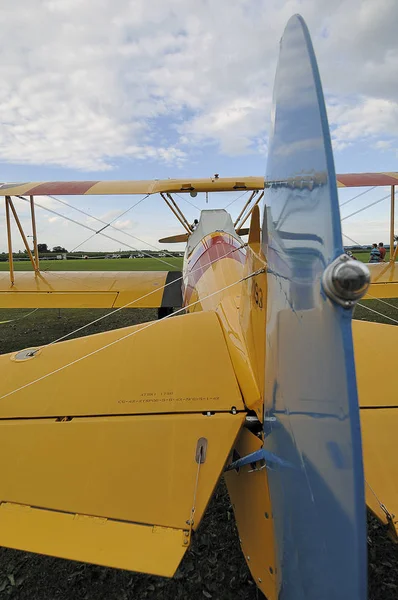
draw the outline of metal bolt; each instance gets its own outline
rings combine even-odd
[[[247,556],[247,560],[250,561],[250,556]]]
[[[273,573],[273,568],[271,567],[269,567],[269,570],[272,575]]]
[[[370,273],[367,267],[359,261],[351,260],[345,253],[337,258],[327,266],[322,276],[322,284],[325,291],[331,300],[339,304],[345,308],[349,308],[365,295],[370,283]]]
[[[268,519],[269,517],[268,513],[266,511],[265,513],[265,518]]]
[[[261,584],[262,580],[259,576],[258,580]]]
[[[231,409],[232,414],[236,415],[237,414],[237,410],[235,406],[234,405]]]

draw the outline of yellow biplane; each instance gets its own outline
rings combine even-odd
[[[165,310],[158,321],[21,350],[0,357],[0,545],[163,576],[172,576],[188,547],[223,471],[233,504],[243,551],[256,584],[269,599],[365,598],[366,589],[364,501],[395,538],[397,534],[398,497],[395,434],[398,423],[394,379],[383,374],[392,371],[397,333],[395,326],[354,321],[351,328],[352,309],[361,297],[398,297],[394,244],[394,187],[398,182],[398,173],[335,174],[322,94],[307,30],[300,17],[291,19],[284,35],[276,83],[274,123],[266,177],[183,179],[159,181],[49,182],[0,185],[0,193],[5,199],[10,271],[0,275],[0,308],[88,308],[157,307]],[[161,241],[186,241],[183,272],[83,272],[41,272],[36,232],[35,197],[39,195],[160,194],[181,223],[183,233]],[[389,263],[370,265],[371,282],[366,267],[344,255],[341,238],[336,186],[391,186],[391,257]],[[194,231],[173,198],[174,193],[235,191],[252,192],[236,221],[223,209],[204,210]],[[15,219],[33,267],[31,271],[14,272],[10,220]],[[21,197],[30,202],[34,248],[31,252],[12,197]],[[369,366],[368,348],[383,345],[386,362]],[[287,67],[292,51],[302,66],[299,78]],[[363,454],[356,392],[355,369],[359,399]],[[291,87],[295,89],[293,104],[285,98]]]

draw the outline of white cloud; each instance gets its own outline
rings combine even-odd
[[[390,140],[381,140],[377,141],[374,147],[377,149],[383,150],[387,150],[391,148],[392,144],[392,141]]]
[[[132,226],[132,221],[128,219],[123,219],[125,220],[118,220],[113,224],[119,229],[130,229]]]
[[[330,104],[328,108],[329,116],[332,126],[332,138],[337,148],[348,145],[361,140],[374,140],[375,147],[385,149],[391,147],[392,140],[381,140],[377,138],[386,136],[397,139],[398,137],[398,103],[387,99],[361,97],[355,102],[343,102]]]
[[[334,101],[328,106],[335,146],[338,150],[365,138],[376,144],[382,136],[397,139],[398,45],[395,29],[398,18],[398,3],[394,0],[336,0],[331,11],[329,0],[288,0],[284,1],[244,0],[209,2],[205,0],[84,0],[18,0],[3,0],[0,15],[1,36],[0,93],[0,160],[16,163],[56,165],[90,171],[113,169],[120,158],[130,161],[147,160],[180,166],[192,158],[195,148],[210,147],[228,156],[263,152],[266,141],[278,43],[287,19],[295,12],[302,12],[311,31],[325,88]]]

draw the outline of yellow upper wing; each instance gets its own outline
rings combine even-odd
[[[264,188],[264,176],[246,176],[223,178],[217,177],[156,180],[126,181],[117,180],[113,181],[68,181],[48,182],[0,183],[0,196],[33,195],[96,195],[145,194],[186,192],[195,191],[199,192],[218,191],[257,190]],[[338,187],[387,186],[398,185],[398,172],[340,174],[336,175]],[[295,181],[298,185],[303,177],[299,177]],[[270,185],[274,182],[266,182]]]
[[[57,182],[31,182],[11,184],[3,183],[0,187],[0,196],[33,195],[105,195],[134,194],[154,194],[162,192],[189,192],[194,190],[199,192],[214,191],[254,190],[264,188],[264,177],[218,178],[189,179],[179,179],[128,181],[79,181]]]

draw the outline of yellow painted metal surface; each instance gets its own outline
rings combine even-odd
[[[241,280],[244,275],[244,265],[236,260],[227,257],[213,263],[203,274],[197,282],[190,302],[201,301],[189,310],[198,311],[215,311],[221,324],[233,366],[234,371],[243,395],[246,406],[255,406],[259,402],[261,395],[249,358],[239,318],[239,310],[242,288]],[[224,290],[219,293],[213,294],[216,290]]]
[[[384,523],[388,524],[393,538],[398,542],[398,464],[397,441],[398,419],[398,408],[361,409],[361,424],[365,479],[366,503],[375,515]],[[382,404],[382,385],[379,389],[379,399]]]
[[[96,181],[34,182],[6,184],[0,185],[0,196],[34,195],[103,195],[167,193],[196,191],[200,192],[252,190],[259,190],[264,188],[264,176],[244,176],[240,177],[221,178],[217,177],[156,180],[128,180]],[[398,182],[398,173],[393,172],[389,173],[337,174],[337,187],[379,186],[394,185]],[[297,176],[297,183],[302,183],[304,176]]]
[[[242,288],[240,302],[239,317],[249,358],[260,393],[258,403],[250,405],[251,409],[255,410],[259,419],[263,420],[263,399],[265,364],[265,350],[266,344],[265,340],[267,308],[267,274],[263,272],[242,282]],[[253,209],[248,245],[246,262],[243,274],[248,275],[266,267],[266,262],[261,249],[260,238],[260,217],[258,205]]]
[[[42,272],[38,274],[29,271],[15,272],[15,284],[11,286],[8,272],[0,272],[0,308],[108,308],[124,306],[128,303],[131,308],[156,307],[161,306],[167,276],[167,272],[144,271],[122,272]]]
[[[45,510],[3,502],[0,506],[0,543],[4,546],[74,560],[169,577],[173,575],[187,548],[183,543],[185,536],[183,531],[169,528],[145,526],[136,524]]]
[[[3,184],[0,188],[0,196],[31,195],[44,195],[48,194],[69,195],[108,195],[131,194],[153,194],[163,192],[188,192],[194,190],[199,192],[214,191],[255,190],[264,188],[264,177],[246,177],[171,179],[161,180],[91,181],[83,182],[79,181],[59,182],[33,182],[17,184]]]
[[[377,263],[375,264],[367,264],[371,274],[371,284],[369,288],[368,294],[364,297],[368,299],[375,298],[394,298],[398,297],[398,268],[397,263]]]
[[[15,309],[22,308],[40,308],[44,309],[55,308],[111,308],[115,306],[117,297],[117,293],[107,292],[102,293],[98,292],[83,293],[75,292],[56,292],[46,293],[34,292],[0,293],[0,308],[11,308]]]
[[[201,413],[119,417],[86,417],[63,421],[48,419],[13,420],[0,422],[0,467],[2,474],[0,485],[0,498],[4,501],[64,512],[82,514],[130,522],[182,529],[186,529],[193,505],[198,467],[195,458],[198,440],[205,437],[207,444],[205,463],[201,464],[196,498],[195,527],[198,525],[244,419],[244,414],[219,414],[208,416]]]
[[[267,473],[266,469],[253,472],[248,472],[254,468],[248,464],[237,471],[230,471],[224,475],[233,506],[243,553],[252,575],[257,585],[269,600],[277,600],[277,570],[275,550],[274,528],[271,503],[268,486]],[[242,429],[235,447],[241,458],[261,448],[262,441],[246,429]]]
[[[219,322],[215,313],[208,312],[176,317],[63,342],[44,347],[33,357],[19,362],[14,354],[0,355],[0,418],[19,417],[132,414],[177,412],[229,411],[234,407],[243,410],[241,394]]]
[[[372,284],[370,285],[367,293],[364,298],[366,299],[381,298],[398,298],[398,282],[394,283],[385,282],[385,283],[380,282],[379,284]]]
[[[391,325],[358,321],[353,321],[353,334],[358,391],[360,408],[363,453],[366,485],[366,504],[382,522],[389,524],[390,530],[397,539],[398,531],[398,455],[397,451],[398,407],[395,356],[398,338],[398,327]],[[372,360],[375,355],[379,360]],[[382,509],[383,504],[388,512]]]
[[[397,389],[397,381],[394,375],[396,371],[396,351],[398,339],[398,328],[394,325],[389,325],[353,320],[353,336],[357,382],[360,407],[398,406]]]
[[[185,243],[188,241],[188,237],[189,237],[188,233],[182,233],[184,234],[179,234],[159,239],[159,243],[165,244],[172,243]]]

